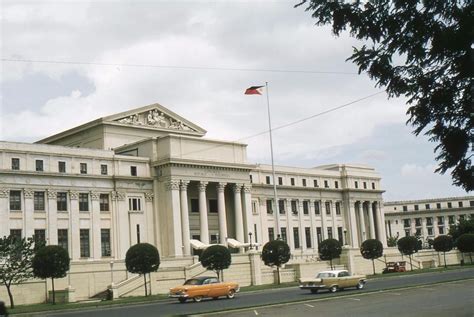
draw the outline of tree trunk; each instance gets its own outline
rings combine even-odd
[[[54,278],[52,278],[52,286],[53,300],[53,305],[57,304],[55,302],[55,293],[54,282]]]
[[[147,288],[146,279],[146,273],[142,275],[144,275],[144,280],[145,292],[145,296],[148,296]]]
[[[444,260],[444,267],[447,268],[446,261],[445,252],[443,252]]]
[[[332,259],[332,257],[330,260],[330,264],[331,270],[333,270]]]
[[[278,285],[280,285],[280,275],[279,266],[277,266],[277,277]]]
[[[412,272],[413,270],[412,261],[412,257],[410,253],[409,257],[411,269]]]
[[[471,264],[473,264],[472,252],[469,253],[470,256]]]
[[[374,259],[372,259],[373,269],[373,275],[376,275],[375,268]]]
[[[10,307],[11,309],[14,308],[14,301],[13,296],[11,292],[11,288],[10,290],[11,285],[5,284],[5,286],[6,286],[10,301]]]
[[[216,270],[216,272],[218,280],[220,280],[220,270]]]

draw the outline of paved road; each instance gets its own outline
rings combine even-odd
[[[365,317],[402,316],[425,317],[443,316],[470,317],[474,316],[474,284],[473,279],[455,282],[423,286],[402,290],[384,291],[338,297],[333,297],[294,304],[284,304],[267,307],[254,308],[224,313],[211,314],[210,316],[221,317],[290,316],[313,316],[317,314],[326,317],[338,316]]]
[[[120,317],[159,316],[201,314],[213,311],[234,309],[275,304],[293,301],[302,301],[318,299],[342,295],[359,294],[363,291],[351,290],[347,290],[333,294],[327,293],[312,294],[308,291],[302,291],[295,287],[237,294],[236,299],[205,300],[199,303],[189,302],[185,304],[181,304],[174,300],[164,300],[153,303],[136,305],[132,305],[121,307],[115,307],[92,310],[77,311],[65,313],[51,314],[49,316],[63,316],[74,317],[85,316],[89,317],[102,316]],[[474,268],[466,269],[441,272],[437,272],[369,280],[364,291],[378,291],[386,289],[420,285],[460,279],[474,279]],[[40,313],[38,316],[45,315]]]

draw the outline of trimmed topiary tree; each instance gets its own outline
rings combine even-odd
[[[464,234],[459,237],[456,242],[456,245],[458,249],[461,253],[469,253],[471,262],[471,264],[473,263],[472,254],[474,251],[474,234],[470,233],[472,234]]]
[[[60,278],[65,277],[70,267],[70,260],[68,252],[62,247],[55,245],[50,245],[39,248],[36,253],[33,259],[32,266],[33,264],[33,272],[34,276],[40,278],[44,279],[51,278],[52,283],[53,305],[55,304],[55,293],[54,278]]]
[[[211,270],[216,272],[218,278],[220,279],[222,270],[227,269],[231,264],[232,259],[231,258],[231,254],[228,248],[224,246],[220,245],[212,245],[204,250],[199,257],[202,266],[208,270]]]
[[[454,245],[452,237],[447,235],[440,235],[434,239],[433,244],[434,249],[438,252],[443,252],[444,260],[444,264],[445,268],[447,268],[446,261],[445,253],[450,251],[453,249]]]
[[[141,274],[144,278],[145,296],[148,296],[146,276],[147,273],[154,272],[158,270],[160,263],[160,258],[159,253],[156,247],[150,244],[146,243],[140,243],[136,244],[128,249],[125,260],[127,271],[137,274]]]
[[[279,270],[282,265],[288,262],[291,256],[290,249],[287,243],[281,240],[274,240],[265,244],[263,248],[261,257],[263,261],[266,266],[277,266],[277,272],[278,284],[280,284],[280,272]]]
[[[382,243],[378,240],[374,239],[369,239],[364,241],[361,245],[360,250],[361,254],[365,259],[369,259],[372,260],[373,268],[373,272],[374,276],[376,274],[374,260],[381,257],[383,254],[383,247]]]
[[[324,240],[320,243],[318,248],[319,256],[321,260],[330,261],[331,270],[332,268],[333,270],[332,260],[339,257],[342,251],[342,247],[340,242],[338,240],[334,239],[327,239],[325,240]]]
[[[412,260],[412,254],[418,252],[419,248],[418,240],[416,237],[412,236],[406,236],[401,238],[400,238],[397,243],[398,248],[401,254],[409,256],[411,271],[413,271]]]

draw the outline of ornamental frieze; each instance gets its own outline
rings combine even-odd
[[[111,199],[113,200],[124,201],[126,197],[126,193],[125,192],[113,191],[112,191],[111,195]]]
[[[98,192],[92,191],[90,192],[91,200],[95,201],[99,200],[100,194]]]
[[[152,192],[145,192],[145,200],[149,202],[153,201],[153,196],[154,196]]]
[[[24,189],[24,197],[29,199],[32,198],[33,198],[34,194],[34,190],[30,189]]]
[[[48,189],[47,191],[48,199],[54,200],[57,199],[57,191],[52,189]]]
[[[161,112],[157,109],[154,109],[147,112],[136,114],[131,115],[127,117],[117,120],[117,122],[130,125],[137,126],[142,126],[146,127],[177,130],[186,131],[195,131],[180,120],[175,119]]]
[[[77,200],[79,197],[79,192],[77,191],[71,191],[69,192],[70,196],[70,199],[73,200]]]
[[[9,190],[5,189],[1,188],[3,189],[0,189],[0,198],[8,198],[9,194]]]

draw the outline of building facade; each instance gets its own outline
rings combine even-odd
[[[434,239],[436,236],[448,234],[450,226],[458,223],[460,219],[474,218],[474,196],[464,196],[462,197],[453,197],[432,199],[384,202],[385,225],[388,237],[420,236],[424,242],[430,239]]]
[[[279,236],[287,241],[294,253],[309,254],[316,253],[319,241],[332,237],[349,246],[358,247],[365,239],[376,238],[386,244],[385,222],[379,174],[372,167],[338,164],[307,168],[276,166],[276,178],[272,177],[271,166],[247,163],[246,144],[205,138],[205,130],[157,103],[137,109],[98,119],[31,144],[14,142],[0,142],[0,234],[30,237],[66,247],[74,261],[123,259],[129,247],[142,241],[156,245],[163,257],[179,257],[192,255],[195,248],[217,243],[240,247],[264,243]],[[278,199],[274,199],[273,182],[276,183]]]

